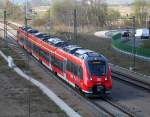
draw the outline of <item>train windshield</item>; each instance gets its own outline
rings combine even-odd
[[[106,63],[102,61],[88,61],[88,68],[91,76],[102,76],[106,75]]]

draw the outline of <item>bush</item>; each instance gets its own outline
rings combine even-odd
[[[40,19],[35,19],[37,20],[33,21],[33,26],[40,26],[45,25],[48,21],[46,19],[38,18]]]

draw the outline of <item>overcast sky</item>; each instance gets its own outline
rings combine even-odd
[[[134,0],[107,0],[108,3],[113,4],[127,4],[132,2]],[[26,0],[10,0],[13,1],[16,3],[22,3]],[[29,1],[31,0],[27,0]]]
[[[113,4],[127,4],[133,2],[133,0],[107,0],[108,3]]]

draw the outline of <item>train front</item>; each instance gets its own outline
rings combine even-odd
[[[86,58],[84,62],[84,67],[87,69],[84,69],[84,83],[83,92],[88,95],[97,95],[106,94],[110,93],[110,92],[112,88],[111,72],[110,67],[107,60],[104,56],[97,54],[93,54],[92,52],[90,56],[90,53]]]

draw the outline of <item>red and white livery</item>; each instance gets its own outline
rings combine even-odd
[[[83,48],[76,45],[70,45],[62,40],[37,31],[28,27],[20,27],[18,30],[18,37],[17,41],[19,45],[25,49],[30,53],[39,61],[49,69],[72,86],[78,89],[87,95],[98,95],[102,94],[109,93],[112,88],[111,72],[110,67],[107,60],[104,56],[97,53],[93,51],[86,49]]]

